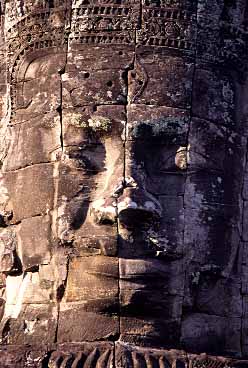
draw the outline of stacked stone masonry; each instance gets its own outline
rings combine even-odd
[[[247,164],[248,108],[248,2],[243,0],[0,0],[0,306],[0,368],[74,368],[78,367],[105,368],[248,368],[248,172]]]

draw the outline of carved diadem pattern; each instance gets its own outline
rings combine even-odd
[[[166,47],[190,50],[193,51],[195,48],[196,26],[196,17],[195,12],[179,8],[181,7],[174,8],[163,6],[155,6],[157,2],[145,1],[142,12],[142,24],[141,28],[138,32],[138,42],[144,45]],[[175,1],[172,5],[176,5]]]

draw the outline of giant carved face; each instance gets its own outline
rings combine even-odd
[[[119,340],[140,345],[170,348],[182,347],[191,350],[232,354],[240,350],[241,308],[240,280],[237,260],[240,255],[241,203],[240,199],[244,156],[244,145],[239,124],[241,98],[238,77],[219,66],[208,64],[203,58],[196,61],[192,55],[151,44],[137,48],[133,45],[87,44],[80,45],[77,39],[70,43],[67,52],[64,47],[30,51],[19,65],[15,87],[15,113],[12,117],[8,135],[9,144],[7,154],[3,162],[2,195],[4,202],[2,238],[9,248],[2,263],[3,271],[8,274],[6,282],[7,287],[3,321],[11,327],[4,342],[30,342],[35,334],[48,341],[71,342],[106,340]],[[171,24],[165,32],[176,32]],[[98,27],[107,27],[103,20]]]

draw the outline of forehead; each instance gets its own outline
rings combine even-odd
[[[9,43],[10,59],[13,51],[16,57],[15,66],[11,72],[13,83],[11,100],[13,109],[17,111],[16,122],[47,113],[56,113],[59,106],[63,106],[64,117],[70,117],[72,111],[78,120],[94,120],[100,106],[106,106],[101,112],[101,119],[111,119],[119,122],[126,121],[130,132],[138,133],[129,139],[140,138],[139,133],[152,129],[168,137],[171,133],[185,137],[189,137],[189,125],[193,125],[193,131],[197,135],[199,148],[204,140],[204,134],[199,133],[207,125],[215,124],[219,135],[223,134],[223,129],[236,130],[235,111],[234,105],[235,95],[234,76],[227,72],[218,64],[221,60],[212,46],[217,35],[214,30],[217,26],[211,16],[211,10],[203,4],[197,8],[195,1],[179,0],[160,1],[156,0],[144,0],[140,2],[129,0],[120,1],[114,0],[104,1],[93,0],[89,1],[73,1],[71,5],[66,2],[56,1],[52,10],[45,7],[42,1],[24,3],[22,16],[14,9],[7,9],[7,33],[11,42]],[[241,21],[241,15],[226,5],[226,11],[230,17]],[[211,34],[211,45],[206,42],[203,48],[201,38],[206,39],[206,34]],[[197,22],[201,31],[198,36],[198,44],[195,37]],[[217,59],[215,64],[208,64],[210,56]],[[206,123],[202,126],[191,119],[200,119]],[[107,107],[111,106],[111,117],[106,116]],[[208,141],[215,140],[215,135],[209,134]],[[117,119],[112,119],[116,111]],[[13,23],[15,10],[15,23]]]
[[[217,138],[225,140],[228,134],[232,134],[236,129],[234,101],[235,97],[235,90],[232,76],[216,68],[208,67],[203,63],[194,64],[191,58],[181,55],[172,55],[150,48],[140,48],[138,51],[129,46],[119,46],[112,50],[106,45],[97,46],[88,44],[87,48],[76,45],[70,49],[67,56],[62,52],[42,53],[36,56],[29,62],[24,62],[19,71],[19,82],[15,85],[16,91],[16,114],[14,121],[19,122],[36,118],[40,115],[46,114],[46,125],[49,125],[49,116],[51,116],[50,126],[59,124],[58,108],[62,105],[64,125],[77,125],[80,129],[101,121],[118,127],[120,135],[126,122],[129,140],[150,140],[155,136],[168,142],[168,138],[172,140],[177,136],[181,136],[180,145],[186,145],[188,137],[196,136],[199,149],[204,141],[215,142]],[[197,142],[193,139],[192,146]],[[192,128],[189,136],[190,124]]]
[[[70,2],[54,1],[52,10],[42,1],[34,1],[25,1],[25,5],[18,3],[12,7],[6,5],[6,33],[9,40],[9,49],[10,65],[15,64],[11,72],[13,83],[13,105],[15,109],[15,83],[23,79],[25,60],[33,62],[48,53],[47,64],[61,64],[61,53],[68,51],[66,62],[66,72],[63,76],[64,106],[71,107],[92,104],[117,104],[124,105],[129,103],[190,109],[193,102],[193,111],[197,117],[213,119],[225,116],[226,122],[231,122],[233,93],[230,78],[215,68],[206,67],[205,61],[214,60],[222,62],[220,54],[224,54],[217,42],[222,26],[212,15],[211,11],[218,15],[224,11],[228,14],[230,22],[235,18],[235,23],[242,22],[242,15],[230,5],[216,5],[213,10],[203,2],[197,7],[197,1],[179,0],[160,1],[156,0],[143,0],[139,2],[131,0],[87,1],[76,1]],[[223,32],[222,46],[228,51],[228,32]],[[46,74],[49,66],[37,69],[37,73]],[[237,55],[237,50],[230,49],[229,57]],[[58,54],[51,63],[51,53]],[[200,30],[196,43],[196,30],[197,26]],[[193,100],[191,93],[193,83],[195,86]],[[217,105],[221,99],[221,109]],[[29,77],[32,72],[29,64]],[[199,105],[199,95],[201,100]],[[215,106],[213,100],[217,102]]]

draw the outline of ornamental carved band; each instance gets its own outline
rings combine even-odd
[[[248,368],[248,180],[248,1],[243,0],[0,0],[0,291],[0,368]]]

